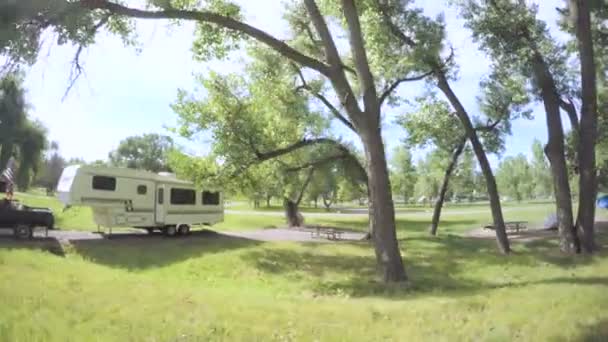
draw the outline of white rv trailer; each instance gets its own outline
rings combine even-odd
[[[149,232],[160,230],[170,236],[189,233],[191,225],[211,225],[223,221],[224,211],[222,193],[216,189],[197,189],[192,183],[178,179],[173,174],[163,173],[156,174],[151,172],[130,169],[85,165],[73,165],[64,169],[57,187],[58,198],[67,206],[88,206],[92,208],[96,224],[105,227],[132,227],[145,229]]]

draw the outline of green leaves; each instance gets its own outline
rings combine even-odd
[[[522,153],[514,157],[507,157],[500,163],[497,174],[497,181],[502,193],[504,193],[512,199],[519,201],[532,198],[534,191],[534,180],[532,171],[526,158]]]
[[[474,38],[480,45],[482,49],[490,55],[496,65],[508,66],[522,75],[529,77],[534,91],[538,92],[537,80],[531,77],[533,73],[532,66],[539,61],[539,57],[545,61],[550,69],[560,93],[568,93],[569,86],[573,81],[568,68],[568,56],[564,47],[551,36],[545,22],[537,18],[538,9],[536,5],[527,6],[525,2],[506,0],[485,1],[475,0],[456,1],[466,22],[466,26],[471,29]]]
[[[143,134],[145,135],[129,137],[121,141],[117,149],[109,154],[109,158],[112,165],[151,171],[151,172],[170,171],[168,163],[168,154],[175,149],[173,141],[170,137],[157,134]]]
[[[195,36],[192,49],[195,59],[199,61],[208,61],[214,59],[225,59],[230,52],[238,49],[245,38],[243,34],[214,24],[203,22],[198,22],[196,26]],[[242,20],[241,9],[238,5],[230,1],[220,0],[208,0],[202,10],[204,10],[219,14],[237,20]]]
[[[408,113],[398,116],[396,122],[406,130],[407,134],[405,141],[407,145],[414,147],[420,147],[433,146],[446,151],[453,150],[465,133],[460,122],[456,116],[452,114],[450,106],[446,101],[438,99],[434,93],[430,93],[422,97],[416,99],[417,108],[414,112]]]
[[[402,196],[406,202],[414,193],[414,188],[417,179],[416,170],[413,163],[411,153],[406,145],[398,145],[393,152],[393,156],[390,162],[391,182],[394,196]]]

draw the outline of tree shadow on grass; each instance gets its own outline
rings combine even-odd
[[[603,342],[608,341],[608,319],[604,319],[594,324],[586,326],[580,326],[582,327],[578,330],[582,333],[574,339],[577,341],[584,342]]]
[[[135,270],[166,266],[173,263],[208,254],[213,254],[241,248],[247,248],[262,244],[262,242],[221,234],[207,230],[191,232],[189,236],[170,238],[159,235],[125,234],[113,235],[111,239],[81,240],[74,240],[70,241],[75,252],[84,258],[93,262],[109,266]]]
[[[521,251],[509,256],[499,255],[494,241],[473,239],[454,235],[449,235],[438,238],[418,234],[401,240],[405,249],[405,264],[409,277],[414,280],[406,286],[388,286],[377,280],[376,263],[370,243],[360,242],[343,244],[353,249],[353,253],[332,253],[332,249],[320,249],[316,246],[307,244],[300,249],[279,249],[259,248],[244,254],[241,258],[263,272],[305,278],[311,283],[311,290],[318,295],[346,295],[356,297],[414,298],[421,296],[467,296],[500,288],[556,283],[587,285],[608,285],[608,277],[565,277],[545,279],[534,282],[527,282],[513,273],[497,271],[495,278],[475,278],[468,276],[469,268],[491,268],[500,267],[506,270],[513,266],[540,267],[541,262],[546,262],[538,252]],[[356,247],[367,248],[370,252],[364,252]]]
[[[324,218],[321,220],[312,220],[312,225],[319,226],[330,226],[343,229],[365,232],[369,231],[369,225],[368,220],[354,219],[333,218]],[[430,225],[430,220],[426,219],[411,219],[398,217],[396,220],[396,225],[397,233],[406,233],[427,232]],[[441,223],[441,232],[451,232],[455,227],[464,226],[473,226],[479,222],[475,220],[448,220]]]
[[[9,250],[7,251],[24,249],[27,250],[37,250],[51,253],[58,256],[63,257],[65,256],[65,252],[61,244],[57,239],[50,237],[42,237],[44,238],[37,237],[33,239],[27,240],[20,240],[16,239],[11,236],[0,236],[0,250]]]

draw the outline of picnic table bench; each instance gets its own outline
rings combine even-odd
[[[324,235],[330,240],[340,240],[342,237],[343,232],[339,230],[331,229],[323,229],[320,227],[316,227],[315,229],[311,231],[311,237],[316,238],[321,238],[323,234]]]
[[[508,230],[514,231],[518,233],[519,233],[520,230],[523,230],[527,228],[527,221],[508,221],[510,222],[505,222],[505,228]],[[489,224],[485,226],[484,225],[484,229],[490,229],[494,230],[495,228],[493,224]]]

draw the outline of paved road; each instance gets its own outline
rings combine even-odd
[[[306,217],[323,217],[340,215],[347,216],[368,216],[368,209],[352,209],[345,209],[334,212],[303,212],[302,214]],[[243,210],[225,210],[225,214],[247,215],[268,216],[279,216],[283,217],[286,213],[279,211],[265,211]],[[490,214],[490,207],[486,209],[467,210],[453,209],[445,209],[442,211],[442,215],[454,215],[477,214],[483,214],[485,213]],[[409,216],[424,217],[432,215],[432,209],[424,209],[424,211],[420,211],[402,210],[396,209],[396,215],[400,217]],[[508,212],[513,210],[513,208],[503,208],[503,212]]]
[[[229,231],[193,230],[188,237],[176,237],[180,239],[189,238],[203,238],[215,236],[224,237],[235,237],[258,241],[269,242],[291,241],[292,242],[333,242],[324,237],[320,238],[311,236],[311,230],[307,229],[263,229],[243,232]],[[94,232],[63,230],[49,230],[47,239],[44,239],[44,230],[36,230],[34,241],[55,240],[63,244],[71,241],[94,240],[101,240],[105,239],[111,241],[106,234]],[[166,239],[163,235],[159,233],[151,235],[144,231],[129,229],[117,229],[113,231],[111,238],[116,240],[133,238],[143,242],[147,239]],[[363,233],[344,231],[340,240],[360,241],[365,237]],[[8,230],[2,230],[0,233],[0,238],[12,241],[12,233]]]

